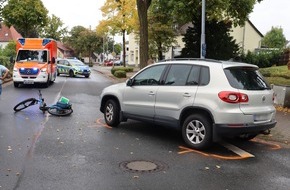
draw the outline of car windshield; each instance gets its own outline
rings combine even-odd
[[[71,60],[69,61],[72,66],[84,66],[85,64],[80,61],[76,60]]]
[[[249,90],[261,90],[270,89],[270,88],[269,84],[265,81],[263,77],[258,70],[258,69],[251,67],[231,67],[225,69],[225,73],[229,82],[231,86],[238,89]]]
[[[18,54],[17,55],[16,61],[18,62],[22,62],[33,61],[41,63],[46,63],[48,59],[48,55],[47,50],[19,50]]]

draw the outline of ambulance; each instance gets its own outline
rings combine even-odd
[[[14,87],[18,87],[23,84],[28,85],[41,84],[45,87],[48,87],[51,83],[55,81],[57,74],[56,58],[57,56],[57,43],[55,40],[47,38],[21,38],[16,41],[16,50],[17,54],[16,59],[14,63],[13,73],[13,77]]]

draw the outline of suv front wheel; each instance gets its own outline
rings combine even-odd
[[[184,122],[182,128],[182,136],[186,144],[192,148],[197,149],[204,149],[209,147],[212,143],[212,126],[211,124],[205,116],[200,114],[192,114],[187,117]]]
[[[110,99],[108,100],[107,100],[105,105],[104,116],[106,124],[110,126],[114,127],[118,126],[120,122],[119,120],[120,108],[116,101],[111,99]]]

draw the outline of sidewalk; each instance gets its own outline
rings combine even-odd
[[[269,135],[259,135],[258,137],[262,139],[267,140],[273,141],[281,143],[285,145],[290,145],[290,109],[284,109],[280,107],[277,107],[276,117],[277,123],[275,127],[271,130],[271,134]],[[111,78],[114,82],[115,83],[124,82],[133,75],[139,70],[138,68],[134,68],[134,72],[130,73],[127,73],[127,78],[121,78],[121,79],[116,77],[111,74],[111,67],[98,66],[94,65],[93,68],[96,71]]]

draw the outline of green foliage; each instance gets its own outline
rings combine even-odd
[[[95,52],[95,50],[102,48],[103,40],[101,37],[97,36],[97,35],[95,32],[85,28],[81,26],[76,26],[72,28],[70,32],[70,36],[63,39],[63,41],[71,47],[75,51],[76,55],[80,56],[88,56],[92,54],[92,52]]]
[[[122,70],[118,70],[114,72],[114,76],[118,78],[126,78],[127,76],[126,75],[126,71]]]
[[[262,40],[262,46],[269,48],[277,48],[281,49],[286,47],[287,41],[283,33],[283,29],[280,27],[272,27],[272,29],[268,32],[266,34]]]
[[[280,56],[281,56],[282,52],[278,50],[274,51],[271,51],[255,53],[249,52],[245,55],[244,54],[240,57],[241,61],[252,64],[256,65],[261,68],[263,68],[270,67],[274,65],[278,65]]]
[[[245,22],[249,15],[253,10],[254,6],[256,2],[260,2],[263,0],[213,0],[209,1],[206,1],[206,10],[207,20],[216,20],[220,21],[227,20],[235,25],[244,25]],[[201,7],[202,5],[201,0],[168,0],[173,6],[174,4],[173,16],[178,23],[186,23],[191,21],[193,16],[197,16],[201,11]]]
[[[12,57],[10,56],[15,57],[16,55],[16,42],[12,41],[10,42],[6,45],[4,49],[1,48],[0,50],[0,54],[1,56]]]
[[[0,22],[4,21],[3,20],[2,16],[2,12],[4,4],[5,2],[6,4],[6,0],[0,0]]]
[[[6,4],[3,9],[2,14],[5,23],[9,28],[12,24],[17,30],[17,31],[21,33],[23,37],[38,37],[38,35],[39,29],[45,26],[47,22],[47,19],[48,11],[44,6],[41,0],[9,0],[7,4]]]
[[[61,41],[63,37],[67,34],[67,27],[63,27],[64,23],[62,22],[60,18],[59,18],[54,15],[50,16],[52,17],[48,17],[48,24],[42,28],[41,27],[40,37],[46,38],[50,38],[54,39],[58,41]]]
[[[0,56],[0,64],[5,66],[6,67],[11,71],[13,70],[13,67],[14,65],[10,63],[10,58],[6,56]]]
[[[156,1],[153,1],[149,9],[148,16],[148,31],[149,53],[149,57],[158,57],[159,61],[163,59],[163,52],[167,52],[172,45],[177,42],[176,41],[177,32],[174,28],[174,20],[172,16],[170,15],[172,14],[170,10],[174,9],[173,8],[169,2],[168,4],[168,0],[160,0]]]
[[[287,66],[283,65],[285,66],[274,66],[266,68],[262,68],[258,70],[261,72],[261,73],[265,78],[269,84],[281,85],[285,85],[289,86],[290,84],[290,70],[288,70]]]
[[[111,69],[111,73],[114,75],[115,72],[118,71],[133,72],[134,68],[132,67],[114,67]]]
[[[238,55],[239,48],[232,36],[230,35],[231,23],[227,23],[223,21],[219,22],[215,20],[206,21],[205,25],[206,29],[205,32],[206,38],[206,58],[216,59],[221,60],[228,60],[234,58]],[[182,49],[182,53],[181,57],[192,57],[196,58],[200,57],[200,48],[201,26],[201,21],[200,17],[196,17],[193,21],[194,27],[189,27],[183,39],[185,43],[185,48]]]

